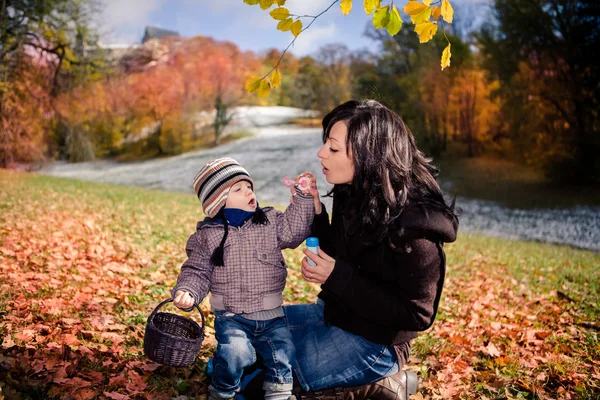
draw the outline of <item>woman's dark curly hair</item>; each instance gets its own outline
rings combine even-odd
[[[336,122],[343,121],[347,127],[347,153],[352,158],[354,166],[354,177],[349,185],[336,185],[327,195],[345,194],[344,198],[348,199],[343,209],[344,214],[352,221],[351,225],[361,230],[376,230],[385,237],[389,228],[408,205],[426,205],[425,209],[437,209],[455,218],[454,203],[450,206],[446,203],[436,178],[438,171],[427,157],[417,148],[415,138],[400,116],[375,100],[352,100],[338,106],[326,115],[322,121],[324,142],[328,139],[331,129]]]

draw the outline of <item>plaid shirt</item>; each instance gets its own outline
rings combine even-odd
[[[196,232],[189,237],[186,246],[187,259],[183,264],[175,287],[172,291],[173,295],[179,290],[185,290],[193,296],[196,304],[200,303],[209,292],[211,293],[211,305],[216,309],[223,309],[237,314],[258,312],[275,308],[282,304],[282,292],[285,286],[288,268],[280,251],[285,248],[296,248],[309,236],[313,219],[315,214],[313,198],[298,193],[292,202],[283,213],[271,207],[263,208],[269,221],[266,225],[253,224],[250,219],[239,228],[229,226],[229,233],[224,246],[224,266],[214,266],[210,260],[214,250],[218,247],[223,237],[224,225],[209,218],[198,222]]]

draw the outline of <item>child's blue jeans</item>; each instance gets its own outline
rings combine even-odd
[[[232,395],[239,390],[241,378],[245,368],[257,361],[257,353],[262,357],[265,369],[264,389],[272,391],[284,391],[291,390],[293,382],[291,364],[295,357],[295,349],[292,341],[292,337],[284,317],[263,321],[248,320],[238,315],[224,311],[215,311],[215,336],[218,343],[213,362],[212,387],[220,393]]]

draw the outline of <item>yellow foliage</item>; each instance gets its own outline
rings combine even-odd
[[[452,44],[448,43],[448,45],[443,51],[441,61],[441,67],[442,71],[445,68],[450,66],[451,53],[450,49]]]
[[[373,13],[380,6],[381,0],[364,0],[364,6],[365,12],[369,15]]]
[[[270,93],[271,87],[271,83],[265,79],[260,82],[260,85],[258,89],[258,95],[261,99],[262,98],[266,96]]]
[[[260,5],[261,9],[265,10],[269,8],[274,4],[275,0],[260,0]]]
[[[346,15],[349,14],[352,9],[352,0],[341,0],[340,7],[342,14]]]
[[[442,1],[441,12],[442,16],[444,20],[448,23],[452,23],[453,19],[454,11],[451,4],[450,4],[449,0],[444,0]]]
[[[292,27],[293,23],[293,19],[290,17],[291,18],[286,18],[286,19],[279,22],[277,26],[277,29],[284,32],[289,31]]]
[[[291,27],[291,31],[294,36],[298,36],[302,30],[302,21],[298,19],[293,23]]]
[[[415,15],[411,15],[411,19],[414,25],[429,21],[432,12],[431,8],[426,6],[422,11]]]
[[[425,43],[431,40],[437,31],[437,24],[432,22],[424,22],[416,25],[414,30],[419,36],[420,43]]]
[[[389,21],[386,27],[387,30],[389,34],[393,36],[397,34],[400,30],[402,26],[402,21],[400,17],[397,9],[395,5],[393,5],[392,11],[391,11],[389,15],[390,15]]]
[[[411,0],[405,5],[404,10],[405,13],[411,16],[417,15],[418,14],[425,10],[428,6],[424,4],[417,1]]]
[[[253,92],[259,89],[262,79],[256,76],[251,76],[246,80],[245,85],[245,90],[248,92]]]
[[[271,77],[271,83],[274,89],[275,88],[276,88],[280,85],[281,81],[281,75],[278,69],[277,70],[276,68]]]
[[[284,20],[289,17],[290,14],[288,9],[281,7],[271,10],[270,15],[276,20]]]
[[[478,68],[462,70],[455,79],[451,89],[447,112],[449,113],[449,121],[453,121],[457,125],[450,129],[462,135],[464,139],[478,143],[482,143],[488,141],[493,131],[492,126],[498,121],[500,110],[499,100],[495,99],[492,95],[493,91],[497,88],[497,83],[493,82],[489,82],[486,72]]]
[[[373,23],[376,29],[377,28],[382,28],[386,27],[389,22],[390,18],[389,9],[389,4],[388,6],[380,7],[375,13],[373,17]]]
[[[449,0],[441,0],[441,8],[438,4],[432,7],[433,0],[409,0],[402,10],[411,17],[412,22],[415,26],[414,31],[418,34],[420,43],[425,43],[431,40],[437,32],[438,27],[437,22],[441,16],[446,23],[452,23],[454,12]],[[381,0],[363,0],[363,7],[367,15],[373,14],[373,23],[376,29],[385,28],[390,35],[395,36],[400,30],[403,23],[396,5],[392,3],[381,7]],[[282,7],[287,0],[244,0],[244,3],[252,5],[259,4],[264,11],[276,3],[278,7],[270,12],[271,17],[278,21],[277,29],[284,32],[289,31],[296,37],[303,31],[303,22],[299,19],[294,20],[288,9]],[[258,91],[260,97],[266,96],[272,88],[277,88],[281,82],[281,76],[278,68],[279,62],[275,67],[270,81],[262,80],[255,80],[258,78],[250,78],[246,83],[246,88],[248,92]],[[449,44],[443,51],[441,59],[442,70],[450,65],[451,53]],[[340,9],[343,15],[349,14],[353,8],[352,0],[340,0]],[[429,20],[433,17],[433,22]]]

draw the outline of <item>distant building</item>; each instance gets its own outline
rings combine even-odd
[[[140,45],[136,44],[106,44],[98,43],[98,47],[104,51],[106,55],[107,61],[114,63],[118,62],[122,57],[131,52],[131,51],[140,47]]]
[[[180,35],[178,32],[150,26],[146,26],[143,37],[141,43],[143,44],[152,39],[161,39],[167,37],[179,37]]]
[[[141,40],[141,44],[109,44],[98,41],[94,46],[83,46],[79,52],[86,56],[90,52],[101,51],[108,63],[114,66],[118,66],[122,70],[126,72],[134,72],[142,70],[149,64],[159,62],[165,59],[165,54],[169,51],[167,47],[161,45],[161,39],[169,37],[181,38],[178,32],[150,26],[146,26]]]

